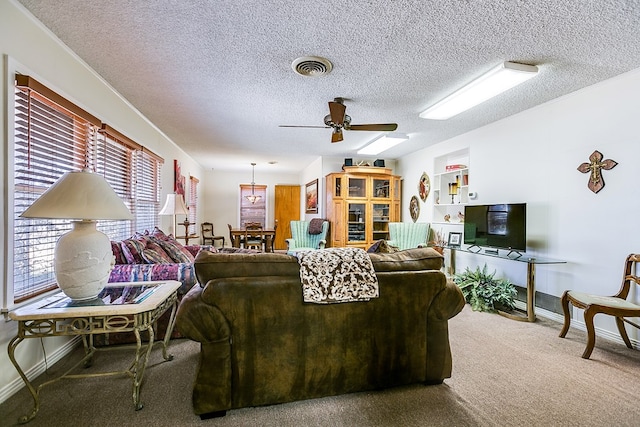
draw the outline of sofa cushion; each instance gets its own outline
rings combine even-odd
[[[282,253],[213,253],[209,251],[203,250],[196,256],[194,263],[197,278],[200,284],[204,287],[208,281],[218,278],[241,277],[282,276],[293,276],[299,278],[299,265],[296,257]]]
[[[412,249],[407,249],[392,253],[369,253],[376,272],[407,271],[434,270],[441,270],[444,257],[432,248],[416,248]]]

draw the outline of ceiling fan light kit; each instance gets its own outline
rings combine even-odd
[[[505,61],[473,81],[422,112],[419,117],[427,119],[438,120],[445,120],[477,105],[517,85],[522,83],[535,76],[538,72],[538,66],[522,64],[513,62]]]
[[[359,150],[357,153],[361,155],[376,155],[393,147],[404,141],[408,140],[409,136],[403,133],[396,132],[392,132],[381,136],[375,139],[367,145]]]
[[[328,103],[329,107],[329,114],[324,117],[324,122],[325,126],[311,126],[289,125],[280,125],[280,127],[316,128],[320,127],[333,129],[331,139],[332,143],[343,141],[343,135],[342,130],[368,131],[389,132],[394,132],[397,128],[397,123],[375,124],[351,124],[351,117],[346,114],[346,107],[344,104],[344,99],[339,97]]]

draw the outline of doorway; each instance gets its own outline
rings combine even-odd
[[[275,250],[287,250],[286,239],[291,237],[290,220],[300,220],[300,198],[301,189],[300,185],[275,185],[274,218],[277,225],[274,246]]]

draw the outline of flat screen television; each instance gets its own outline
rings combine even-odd
[[[511,204],[475,205],[465,205],[464,230],[464,244],[521,251],[526,251],[526,203]]]

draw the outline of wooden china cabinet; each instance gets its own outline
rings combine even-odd
[[[390,169],[378,167],[344,167],[341,173],[333,173],[326,176],[327,218],[330,222],[330,227],[327,246],[336,247],[358,247],[366,249],[380,239],[388,240],[388,223],[400,220],[401,178],[392,174]]]

